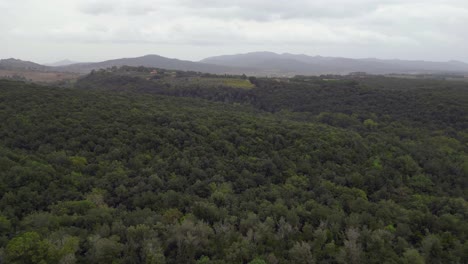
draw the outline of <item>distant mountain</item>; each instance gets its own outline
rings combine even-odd
[[[468,64],[456,61],[442,62],[395,60],[367,59],[354,59],[335,57],[327,57],[290,54],[289,53],[279,54],[268,52],[254,52],[244,54],[217,56],[204,59],[200,62],[225,66],[238,67],[242,65],[249,67],[256,68],[258,73],[263,74],[291,75],[300,74],[308,75],[319,74],[348,74],[352,72],[366,72],[372,74],[388,74],[392,73],[411,74],[438,73],[468,73]]]
[[[64,60],[58,61],[53,63],[45,64],[47,66],[57,67],[60,66],[65,66],[73,64],[77,64],[78,62],[73,61],[66,59]]]
[[[142,57],[117,59],[94,63],[81,63],[58,67],[54,68],[59,71],[84,73],[88,73],[94,70],[108,68],[116,66],[131,66],[136,67],[140,66],[187,71],[193,71],[220,74],[232,74],[253,73],[254,69],[226,66],[215,65],[206,63],[174,59],[164,57],[157,55],[147,55]]]
[[[0,69],[5,70],[19,70],[38,71],[48,71],[52,70],[52,68],[47,66],[28,61],[24,61],[17,59],[12,58],[8,59],[4,59],[0,60]]]
[[[136,67],[141,66],[186,71],[191,71],[218,74],[243,74],[261,76],[285,76],[331,74],[348,74],[352,72],[365,72],[371,74],[440,74],[444,73],[463,74],[468,74],[468,64],[457,61],[442,62],[395,60],[385,60],[372,58],[362,59],[356,59],[333,57],[310,56],[301,54],[278,54],[270,52],[255,52],[251,53],[211,57],[198,62],[168,58],[157,55],[149,55],[133,58],[124,58],[92,63],[74,63],[68,60],[55,63],[51,66],[42,65],[32,62],[15,59],[8,59],[0,60],[0,69],[6,70],[23,71],[64,72],[86,74],[93,70],[124,66],[131,66]]]

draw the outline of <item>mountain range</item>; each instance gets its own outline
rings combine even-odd
[[[87,73],[93,70],[108,68],[116,66],[131,66],[136,67],[140,66],[187,71],[193,71],[220,74],[240,74],[248,71],[252,71],[255,69],[248,69],[229,66],[223,66],[199,62],[195,62],[168,58],[157,55],[145,55],[145,56],[133,58],[125,58],[93,63],[81,63],[58,67],[55,67],[56,70],[61,71],[84,73]]]
[[[442,62],[399,60],[385,60],[372,58],[364,59],[355,59],[336,57],[311,56],[300,54],[292,54],[286,53],[282,54],[278,54],[270,52],[256,52],[243,54],[212,57],[202,60],[201,62],[226,66],[238,67],[241,66],[261,69],[267,73],[291,75],[303,74],[303,75],[326,74],[348,74],[352,72],[364,72],[372,74],[388,74],[392,73],[409,74],[436,73],[464,73],[468,72],[468,64],[456,61]]]
[[[371,74],[438,74],[442,73],[463,74],[468,74],[468,64],[457,61],[440,62],[399,60],[386,60],[371,58],[357,59],[334,57],[311,56],[300,54],[294,54],[286,53],[280,54],[269,52],[253,52],[242,54],[210,57],[197,62],[168,58],[157,55],[147,55],[142,57],[117,59],[91,63],[74,63],[67,60],[46,66],[32,62],[10,59],[0,60],[0,69],[11,70],[22,70],[68,72],[85,74],[95,70],[117,66],[139,66],[161,68],[177,70],[203,72],[217,74],[242,74],[262,76],[285,76],[331,74],[348,74],[354,72],[365,72]]]

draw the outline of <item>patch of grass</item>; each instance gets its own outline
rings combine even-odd
[[[253,89],[255,86],[248,80],[244,79],[240,79],[226,78],[227,79],[223,79],[223,81],[224,85],[235,88],[248,89]]]
[[[237,78],[220,78],[200,77],[195,77],[191,78],[183,78],[171,79],[171,82],[175,83],[178,85],[184,85],[197,84],[201,86],[208,87],[213,87],[224,86],[233,88],[246,89],[253,89],[255,86],[248,80]]]

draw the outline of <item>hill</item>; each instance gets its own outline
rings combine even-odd
[[[365,72],[371,74],[387,74],[396,73],[407,74],[442,73],[468,73],[468,64],[456,61],[442,62],[396,60],[366,59],[354,59],[334,57],[328,57],[288,54],[289,53],[279,54],[268,52],[255,52],[243,54],[218,56],[207,58],[200,62],[220,65],[237,67],[243,65],[255,68],[261,73],[274,73],[278,75],[306,75],[329,74],[348,74],[352,72]]]
[[[53,69],[50,67],[39,64],[33,62],[20,60],[18,59],[11,58],[9,59],[1,59],[0,62],[0,69],[3,70],[18,70],[39,71],[50,71]]]
[[[28,61],[24,61],[16,59],[10,58],[12,59],[6,59],[0,60],[0,78],[17,80],[21,80],[40,83],[45,83],[63,85],[67,85],[75,81],[79,76],[79,74],[68,72],[59,72],[53,67],[43,65]]]
[[[440,129],[450,127],[461,129],[468,126],[468,115],[463,114],[468,112],[468,91],[466,82],[449,81],[433,79],[406,79],[378,76],[332,76],[328,75],[317,77],[298,76],[293,78],[260,78],[231,75],[227,76],[149,68],[123,66],[125,67],[96,71],[81,78],[76,83],[75,87],[80,89],[95,90],[126,91],[167,95],[182,97],[200,98],[229,103],[248,104],[263,111],[273,112],[290,111],[315,115],[325,112],[333,112],[347,114],[361,114],[363,119],[372,118],[371,113],[381,116],[388,116],[395,119],[431,129]]]

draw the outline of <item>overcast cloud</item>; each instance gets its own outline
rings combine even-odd
[[[468,61],[468,1],[464,0],[307,0],[215,0],[91,0],[0,0],[0,58],[13,57],[45,63],[67,58],[79,61],[97,61],[106,59],[154,54],[183,59],[197,60],[208,56],[266,50],[276,52],[303,53],[311,55],[340,56],[356,58],[367,57],[434,60],[438,61],[457,60]]]

